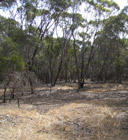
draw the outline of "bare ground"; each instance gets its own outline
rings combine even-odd
[[[17,107],[16,100],[12,100],[10,104],[8,100],[6,104],[2,104],[2,97],[3,89],[0,90],[1,97],[0,98],[0,140],[128,140],[128,84],[122,84],[119,85],[115,84],[101,84],[91,83],[86,84],[84,89],[83,89],[78,92],[75,84],[71,84],[61,84],[54,87],[50,90],[47,86],[40,86],[36,88],[36,94],[30,94],[28,90],[23,97],[17,90],[17,95],[21,97],[20,104],[20,108]]]

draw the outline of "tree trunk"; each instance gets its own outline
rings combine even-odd
[[[29,76],[29,80],[28,78],[30,84],[31,92],[31,94],[34,94],[34,89],[32,81],[32,80]]]
[[[10,82],[10,78],[8,81],[7,79],[7,82],[4,87],[4,94],[3,99],[3,103],[5,103],[6,98],[5,100],[6,96],[5,98],[6,95],[7,87],[8,86]]]
[[[55,86],[56,83],[60,73],[63,60],[62,56],[61,59],[58,69],[57,74],[55,78],[54,83],[53,82],[52,86]]]

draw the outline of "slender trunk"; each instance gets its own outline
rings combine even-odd
[[[85,79],[84,74],[84,56],[87,49],[84,48],[86,47],[83,47],[82,54],[81,67],[81,74],[80,78],[81,82],[83,82],[84,85],[84,77]]]
[[[7,87],[5,87],[4,90],[3,102],[4,104],[5,102],[5,100],[6,96],[5,98]]]
[[[3,103],[5,103],[6,97],[7,86],[8,86],[10,82],[10,78],[5,85],[4,88],[4,94],[3,99]]]
[[[50,59],[50,82],[52,86],[53,80],[53,73],[51,61]]]
[[[76,43],[74,35],[73,36],[73,40],[74,38],[73,44],[74,52],[75,64],[77,72],[77,76],[78,82],[78,84],[80,80],[79,75],[79,70],[77,57],[76,47]]]
[[[54,83],[53,82],[52,86],[55,86],[56,83],[60,73],[62,65],[63,59],[61,56],[61,61],[60,61],[58,69],[57,74],[55,78]]]
[[[67,83],[67,78],[68,80],[67,76],[68,78],[67,71],[68,71],[67,68],[67,64],[65,62],[65,83]]]
[[[11,92],[12,95],[11,96],[12,99],[14,99],[14,96],[15,88],[14,86]]]
[[[32,80],[29,76],[29,80],[28,78],[30,84],[31,92],[31,94],[34,94],[34,87],[32,81]]]

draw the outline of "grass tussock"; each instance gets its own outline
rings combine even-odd
[[[3,105],[2,103],[0,106],[0,140],[128,140],[128,132],[126,132],[128,127],[128,121],[125,121],[124,125],[126,128],[125,132],[122,128],[122,119],[126,118],[127,106],[126,102],[124,105],[124,100],[127,94],[119,91],[126,91],[128,87],[124,84],[125,85],[105,84],[86,84],[84,89],[78,92],[76,92],[77,85],[58,85],[52,88],[50,93],[50,88],[43,86],[45,87],[40,87],[36,88],[37,93],[32,98],[36,96],[38,97],[35,101],[35,105],[22,103],[18,109],[17,105],[7,103]],[[43,106],[46,108],[47,112],[40,111]],[[4,91],[0,88],[0,94]],[[47,97],[43,95],[49,93]],[[27,96],[24,96],[25,99],[26,101]],[[43,104],[38,104],[38,101]],[[66,101],[70,98],[69,102]]]
[[[103,107],[90,104],[80,103],[71,103],[55,109],[51,110],[44,115],[39,114],[35,111],[30,110],[31,106],[18,108],[14,106],[0,106],[0,139],[3,140],[89,140],[127,140],[128,138],[125,134],[122,133],[120,123],[118,119],[118,115],[119,116],[121,112],[119,111],[114,111],[112,108],[104,106]]]

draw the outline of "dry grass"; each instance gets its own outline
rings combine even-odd
[[[68,83],[68,85],[64,84],[65,85],[59,85],[52,87],[51,88],[52,91],[63,90],[63,91],[68,90],[72,90],[77,89],[77,86],[76,85],[72,85],[72,83],[70,87]],[[35,89],[38,91],[43,91],[48,90],[48,87],[44,86],[43,87],[39,87]],[[50,86],[49,89],[50,91]]]
[[[102,107],[89,104],[81,103],[72,103],[74,104],[69,104],[54,110],[49,111],[44,117],[43,124],[43,128],[41,132],[45,132],[50,135],[51,135],[51,140],[53,136],[54,137],[59,140],[66,140],[70,139],[75,140],[80,139],[78,140],[83,140],[87,139],[92,140],[127,140],[125,135],[121,132],[120,124],[118,120],[118,116],[122,112],[112,110],[110,107],[106,107],[104,106]]]
[[[98,92],[105,93],[103,92],[116,91],[121,91],[128,90],[128,84],[127,83],[123,84],[115,84],[109,83],[106,83],[102,84],[86,84],[86,87],[89,87],[89,89],[85,90],[90,93]]]
[[[39,113],[34,109],[34,105],[22,104],[19,109],[16,104],[10,104],[0,105],[0,140],[128,140],[128,135],[122,128],[121,123],[122,119],[125,114],[124,108],[116,108],[112,107],[113,102],[117,102],[116,99],[101,100],[93,100],[78,102],[69,102],[71,103],[61,105],[51,109],[47,112],[43,114]],[[122,90],[126,89],[125,85],[103,84],[92,84],[94,85],[87,84],[89,88],[85,90],[85,93],[89,93],[87,94],[98,92],[102,93],[111,91]],[[61,86],[59,85],[51,89],[53,92],[61,90],[66,91],[76,89],[76,86],[67,86],[69,85]],[[45,87],[37,88],[37,91],[41,91],[50,90]],[[65,95],[65,92],[61,94]],[[109,106],[106,104],[110,104]]]
[[[119,111],[115,111],[109,107],[102,106],[104,107],[96,106],[91,104],[79,103],[71,103],[73,104],[64,105],[63,107],[59,107],[56,109],[51,110],[44,115],[41,115],[35,111],[28,111],[31,106],[27,108],[23,107],[22,108],[18,108],[14,106],[5,106],[0,107],[0,140],[127,140],[128,138],[127,136],[122,133],[119,121],[118,120],[118,116],[122,113]]]
[[[0,132],[0,140],[31,140],[36,138],[37,137],[34,133],[38,127],[38,123],[40,116],[37,112],[33,111],[26,111],[29,110],[29,107],[25,108],[18,108],[15,106],[9,105],[5,105],[7,106],[1,106],[0,109],[0,125],[1,123]]]

